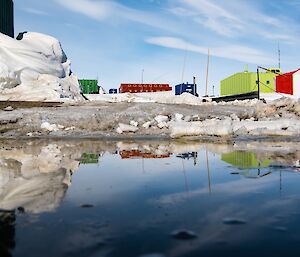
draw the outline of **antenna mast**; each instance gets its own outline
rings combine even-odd
[[[281,52],[279,42],[278,44],[278,65],[279,65],[278,67],[280,70],[281,66]]]
[[[205,96],[208,96],[208,80],[209,70],[210,56],[210,49],[208,49],[208,59],[207,64],[206,79],[206,92]]]
[[[181,84],[183,84],[185,72],[186,65],[187,55],[187,48],[185,49],[184,58],[183,67],[182,71]]]

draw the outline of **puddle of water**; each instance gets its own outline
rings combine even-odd
[[[106,142],[85,140],[87,141],[62,141],[2,142],[0,150],[0,219],[0,256],[106,256],[110,257],[171,256],[249,256],[257,255],[280,256],[294,256],[300,252],[298,244],[300,240],[300,175],[298,169],[300,150],[286,146],[273,148],[269,145],[264,148],[261,144],[248,146],[188,144],[164,142]]]

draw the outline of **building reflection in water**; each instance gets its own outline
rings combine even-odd
[[[231,174],[236,175],[241,175],[247,178],[260,178],[268,175],[272,173],[268,170],[264,169],[265,168],[270,167],[269,166],[271,162],[269,159],[259,160],[256,155],[256,154],[252,152],[236,151],[235,152],[223,154],[221,156],[221,160],[222,160],[240,169],[240,171],[236,171],[231,173]]]
[[[11,252],[15,247],[15,226],[16,218],[15,211],[0,211],[0,256],[3,257],[10,257],[12,256]]]

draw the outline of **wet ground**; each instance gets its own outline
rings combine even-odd
[[[141,141],[135,142],[71,141],[60,141],[38,140],[36,141],[2,141],[0,151],[0,245],[0,256],[106,256],[110,257],[215,256],[297,256],[300,252],[300,175],[299,171],[300,147],[294,143],[275,143],[245,142],[233,145],[219,145],[198,143]]]

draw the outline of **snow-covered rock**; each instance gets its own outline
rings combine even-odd
[[[117,127],[116,131],[118,134],[122,134],[123,132],[120,127]]]
[[[139,128],[135,126],[130,125],[121,123],[119,123],[119,125],[117,129],[116,130],[117,133],[121,134],[125,132],[133,132],[133,133],[138,131]]]
[[[17,40],[0,33],[0,100],[15,100],[48,101],[83,100],[77,78],[71,73],[70,62],[67,58],[58,40],[50,36],[38,33],[29,32],[24,34],[22,40]]]
[[[138,127],[139,123],[136,121],[132,120],[131,122],[130,120],[130,125],[137,127]]]
[[[185,122],[187,122],[191,121],[192,117],[189,115],[187,115],[184,119]]]
[[[48,122],[43,122],[41,125],[41,129],[51,132],[54,132],[52,131],[56,132],[62,129],[64,129],[64,126],[55,124],[51,124]]]
[[[175,121],[179,122],[180,120],[181,122],[184,116],[182,114],[176,113],[175,113],[174,117],[175,115],[174,119],[175,117]]]
[[[164,115],[159,115],[154,118],[155,120],[158,124],[164,122],[168,122],[169,121],[169,117]]]
[[[166,128],[168,127],[168,123],[166,122],[159,122],[157,125],[157,127],[161,129]]]
[[[155,122],[151,121],[147,121],[149,122],[146,122],[141,126],[146,129],[150,128],[153,124]]]

